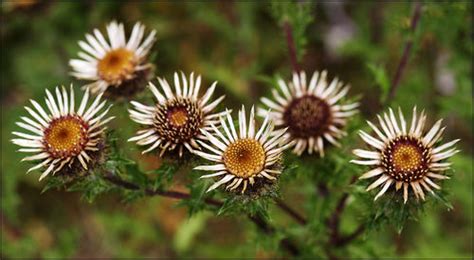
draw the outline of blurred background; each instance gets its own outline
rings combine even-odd
[[[226,93],[226,106],[236,108],[242,103],[248,105],[257,104],[260,96],[269,93],[274,75],[290,79],[291,66],[281,21],[286,7],[258,1],[186,2],[140,1],[11,1],[1,2],[1,98],[2,110],[1,179],[2,259],[21,257],[34,258],[199,257],[274,258],[280,256],[275,245],[259,236],[252,224],[246,218],[237,216],[217,216],[210,212],[202,211],[189,218],[186,208],[177,206],[175,200],[160,197],[144,198],[129,205],[113,194],[101,195],[93,204],[81,199],[81,194],[56,190],[41,193],[45,183],[38,182],[38,173],[24,175],[30,165],[20,162],[22,157],[10,141],[17,120],[26,113],[23,107],[31,97],[43,103],[44,90],[60,84],[82,86],[69,76],[68,59],[77,57],[78,41],[95,28],[105,31],[105,24],[113,19],[124,22],[128,32],[137,20],[157,31],[157,41],[151,57],[156,67],[155,74],[171,79],[174,70],[202,73],[205,85],[219,80],[219,94]],[[362,97],[361,118],[370,118],[380,110],[380,96],[384,96],[397,67],[406,41],[412,38],[414,43],[410,57],[393,104],[408,113],[414,105],[427,109],[430,123],[442,116],[447,127],[445,140],[462,139],[458,146],[462,151],[452,159],[454,166],[452,179],[442,183],[455,210],[448,211],[443,205],[427,208],[417,221],[409,221],[401,235],[389,227],[370,233],[346,250],[353,257],[395,256],[414,257],[472,257],[473,220],[472,131],[472,1],[457,1],[439,5],[431,1],[423,4],[421,19],[415,34],[410,33],[410,21],[413,10],[412,3],[377,1],[317,2],[304,3],[306,19],[296,20],[302,24],[294,24],[294,32],[301,68],[309,73],[327,68],[330,78],[336,77],[352,85],[351,94]],[[312,208],[302,202],[314,197],[301,177],[289,181],[281,188],[284,199],[299,211],[307,213]],[[110,128],[120,129],[118,134],[126,140],[138,127],[130,123],[125,104],[117,104],[112,112],[118,117]],[[295,234],[303,231],[277,209],[270,207],[271,220]],[[142,168],[151,169],[160,163],[154,156],[138,156],[137,148],[124,142],[124,150],[139,160]],[[348,223],[358,221],[357,205],[350,205]],[[177,177],[173,185],[176,190],[186,190],[186,183]]]

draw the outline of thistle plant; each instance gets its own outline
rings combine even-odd
[[[126,40],[124,24],[113,21],[106,26],[107,30],[108,42],[98,29],[94,29],[94,35],[86,34],[87,42],[78,41],[82,51],[78,54],[81,59],[71,59],[69,63],[73,70],[71,75],[79,79],[94,81],[84,86],[94,93],[106,92],[108,94],[114,94],[120,96],[133,94],[142,89],[146,84],[147,80],[153,69],[152,64],[147,62],[147,56],[155,40],[156,31],[152,31],[144,40],[145,26],[138,22],[134,26],[131,34],[128,40]]]
[[[162,45],[173,53],[185,50],[178,47],[182,42],[160,26],[154,26],[151,18],[136,22],[131,16],[120,21],[119,15],[105,25],[106,34],[90,25],[80,28],[86,40],[75,39],[79,46],[64,57],[71,67],[64,70],[71,77],[44,87],[44,103],[31,99],[10,131],[9,138],[21,153],[29,154],[21,160],[35,163],[25,173],[37,171],[42,197],[51,194],[61,200],[61,194],[78,193],[89,203],[110,206],[120,213],[147,202],[142,212],[153,212],[164,200],[154,203],[152,198],[172,198],[174,206],[185,209],[189,220],[181,236],[192,236],[194,229],[208,229],[219,238],[237,237],[242,230],[233,230],[233,221],[238,221],[246,229],[258,231],[231,243],[246,257],[258,255],[260,249],[271,258],[341,259],[351,257],[384,257],[393,255],[379,246],[376,236],[394,228],[398,237],[425,218],[429,209],[454,210],[449,183],[460,179],[456,164],[467,165],[460,152],[465,138],[452,133],[453,123],[444,123],[432,106],[415,102],[405,80],[410,75],[408,65],[423,43],[419,35],[430,26],[422,18],[439,6],[417,2],[403,5],[407,23],[399,59],[390,66],[374,65],[374,60],[388,59],[380,45],[378,52],[356,46],[359,38],[340,52],[364,56],[372,77],[354,80],[347,71],[336,69],[340,64],[320,55],[313,58],[314,30],[322,22],[316,14],[319,7],[310,2],[276,2],[263,7],[275,28],[280,28],[275,39],[282,47],[281,56],[288,55],[281,67],[269,67],[253,73],[255,79],[239,78],[237,87],[256,79],[259,88],[254,91],[248,86],[249,97],[236,95],[231,82],[242,73],[231,67],[216,71],[206,60],[200,68],[196,60],[182,67],[178,61],[169,62],[171,53],[157,49]],[[204,4],[186,3],[193,16],[206,20],[212,29],[225,31],[233,26],[224,23],[219,12],[204,14],[212,8]],[[238,254],[195,252],[185,253],[184,249],[176,254],[150,254],[161,257],[242,257]],[[127,217],[116,225],[128,232],[142,222]],[[255,16],[258,4],[234,3]],[[180,209],[174,207],[159,215],[171,219]],[[340,14],[337,5],[327,4],[328,16]],[[130,255],[121,248],[119,253],[110,257],[142,257],[146,255]],[[210,246],[219,241],[205,237],[199,243]],[[172,222],[158,219],[160,227],[173,226]],[[217,231],[205,221],[210,218],[217,222]],[[154,226],[145,224],[146,236],[153,232]],[[235,34],[250,42],[243,30]],[[207,28],[196,27],[204,36]],[[177,252],[188,245],[175,245]]]

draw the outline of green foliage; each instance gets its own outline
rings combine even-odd
[[[292,30],[292,35],[294,39],[297,55],[297,59],[301,60],[305,52],[305,49],[308,42],[308,38],[306,32],[306,30],[310,23],[314,20],[313,9],[313,5],[310,1],[306,2],[290,1],[271,1],[271,8],[272,14],[281,26],[285,23],[290,23]]]
[[[148,174],[152,175],[156,175],[155,179],[152,185],[152,189],[155,191],[164,189],[170,185],[173,179],[173,177],[176,172],[178,168],[176,163],[170,162],[164,162],[159,168],[148,173]]]
[[[46,192],[52,189],[56,189],[59,190],[63,188],[65,188],[67,183],[63,180],[65,179],[57,178],[48,178],[47,177],[46,182],[41,192],[42,193]]]
[[[462,44],[458,47],[464,48],[468,46],[469,39],[464,39],[464,41],[459,42],[461,34],[471,30],[469,22],[472,21],[472,16],[468,16],[472,11],[472,2],[466,1],[458,1],[449,3],[441,4],[433,2],[427,2],[423,9],[423,19],[420,27],[420,31],[431,34],[438,39],[440,44],[447,46]],[[451,26],[442,26],[447,24]],[[472,55],[472,46],[471,50]]]
[[[367,67],[371,74],[373,78],[374,83],[380,88],[381,92],[381,96],[380,98],[383,103],[387,98],[389,92],[390,86],[390,81],[388,77],[387,73],[383,67],[375,64],[367,64]]]
[[[368,232],[375,230],[384,228],[387,224],[393,226],[400,235],[409,220],[418,221],[420,220],[422,214],[426,214],[426,206],[432,206],[426,204],[443,204],[448,210],[452,210],[453,208],[452,204],[446,199],[447,193],[440,191],[434,191],[436,192],[426,194],[430,203],[417,199],[411,194],[406,204],[404,203],[401,195],[401,191],[397,192],[392,192],[381,197],[378,201],[374,202],[367,206],[367,209],[372,208],[372,213],[367,216],[366,215]]]
[[[229,215],[245,213],[251,216],[258,216],[268,220],[270,217],[268,213],[268,208],[270,201],[270,197],[262,197],[258,199],[252,199],[245,196],[230,196],[225,199],[223,204],[217,212],[217,215]]]
[[[99,174],[95,173],[88,175],[84,178],[82,178],[66,189],[69,191],[83,191],[82,198],[91,204],[95,199],[95,198],[103,193],[107,192],[111,190],[111,186],[103,180]]]
[[[188,214],[190,217],[199,212],[207,208],[210,208],[205,202],[207,186],[208,184],[205,182],[200,181],[196,179],[194,179],[196,180],[191,182],[187,185],[189,190],[190,198],[181,201],[178,205],[181,206],[186,207],[188,211]]]

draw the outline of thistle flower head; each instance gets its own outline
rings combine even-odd
[[[324,146],[328,144],[339,146],[337,140],[346,134],[342,129],[346,123],[347,118],[357,113],[356,107],[359,103],[343,104],[339,104],[341,99],[347,94],[349,88],[335,78],[329,85],[326,78],[327,72],[315,72],[307,85],[306,72],[294,73],[292,82],[286,83],[281,79],[277,81],[281,91],[274,89],[272,91],[274,100],[264,97],[261,100],[265,106],[274,110],[269,113],[277,127],[287,127],[289,131],[285,134],[285,138],[295,140],[293,150],[294,153],[301,155],[306,149],[310,155],[315,151],[324,157]],[[267,113],[266,108],[258,111],[259,116],[265,116]]]
[[[107,91],[108,95],[130,95],[140,90],[145,86],[150,74],[152,67],[147,61],[147,56],[155,40],[156,31],[152,31],[143,41],[145,30],[145,26],[138,22],[134,26],[130,38],[126,40],[124,28],[123,24],[113,21],[106,26],[107,31],[108,41],[98,29],[94,29],[93,34],[86,34],[86,41],[79,41],[79,45],[83,51],[79,52],[80,59],[71,59],[69,63],[73,70],[72,75],[79,79],[94,81],[84,87],[91,88],[92,93]]]
[[[195,78],[192,72],[188,80],[183,73],[174,73],[174,82],[175,92],[173,93],[169,84],[165,79],[158,78],[160,85],[160,90],[150,81],[149,86],[158,102],[152,106],[145,105],[135,101],[130,102],[134,108],[129,110],[131,119],[140,124],[145,125],[144,129],[138,131],[136,136],[129,139],[129,141],[137,141],[137,144],[142,146],[151,145],[143,153],[159,148],[161,157],[168,150],[178,149],[181,157],[183,153],[183,147],[190,151],[201,148],[195,140],[206,138],[200,132],[201,129],[205,129],[210,130],[212,124],[219,124],[218,116],[223,113],[212,113],[216,106],[224,99],[224,95],[211,102],[211,97],[216,87],[217,82],[213,83],[203,96],[199,96],[199,92],[201,84],[201,75]]]
[[[252,107],[250,114],[248,123],[247,124],[245,108],[243,106],[239,113],[239,132],[237,132],[230,114],[220,118],[220,122],[223,130],[222,132],[212,124],[212,133],[203,128],[202,133],[207,137],[207,143],[199,141],[208,151],[195,151],[196,154],[214,163],[212,164],[195,167],[196,170],[210,171],[214,173],[201,176],[203,178],[219,177],[221,179],[208,188],[208,192],[215,189],[226,183],[226,189],[232,191],[237,191],[243,194],[247,191],[249,193],[259,188],[260,184],[264,182],[272,182],[276,180],[281,172],[279,162],[283,151],[293,144],[287,143],[283,136],[287,129],[282,129],[274,131],[274,126],[268,114],[260,128],[256,131],[256,124],[254,116],[254,108]]]
[[[380,128],[369,122],[368,123],[375,133],[376,138],[360,130],[360,136],[373,150],[373,151],[357,149],[353,153],[364,160],[352,160],[351,162],[362,165],[368,165],[374,168],[359,177],[362,179],[378,177],[366,190],[371,190],[380,186],[382,187],[375,199],[381,197],[394,183],[396,192],[403,187],[403,197],[405,204],[409,196],[409,188],[413,191],[416,198],[426,199],[424,191],[432,193],[433,189],[441,189],[435,181],[449,178],[441,173],[450,168],[450,163],[444,161],[459,151],[451,147],[460,140],[458,139],[439,146],[434,146],[441,138],[445,128],[441,126],[442,120],[437,121],[429,131],[425,132],[424,128],[426,121],[426,113],[417,114],[415,106],[411,123],[409,129],[400,108],[398,112],[399,116],[399,122],[392,109],[378,117]]]
[[[40,180],[50,174],[54,174],[67,168],[70,168],[79,162],[83,170],[87,170],[90,165],[94,163],[91,155],[95,155],[101,150],[103,143],[103,133],[105,129],[105,124],[114,118],[112,117],[104,118],[107,114],[110,107],[103,110],[107,102],[101,100],[102,95],[98,95],[92,103],[88,107],[89,91],[86,91],[78,109],[76,110],[72,84],[69,94],[64,87],[55,89],[56,99],[49,90],[45,90],[47,95],[45,99],[48,109],[46,110],[34,100],[29,100],[35,109],[25,107],[31,117],[21,117],[22,121],[17,122],[18,125],[29,133],[19,132],[12,133],[19,138],[12,139],[13,143],[21,146],[20,152],[34,153],[34,155],[24,158],[23,161],[35,161],[40,160],[41,162],[27,171],[29,172],[44,167],[45,169],[41,175]]]

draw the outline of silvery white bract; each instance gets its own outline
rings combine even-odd
[[[324,146],[328,143],[333,145],[340,146],[337,139],[347,134],[342,129],[346,124],[347,119],[357,113],[358,103],[342,104],[340,100],[348,93],[349,87],[336,79],[332,80],[329,84],[326,78],[327,71],[319,72],[315,71],[307,85],[306,72],[293,73],[293,80],[287,84],[281,79],[277,80],[280,90],[274,89],[272,91],[274,101],[264,96],[261,100],[265,106],[271,109],[270,116],[274,121],[276,126],[280,128],[289,128],[284,137],[294,141],[293,152],[300,156],[306,149],[309,154],[314,152],[318,152],[320,156],[324,156]],[[258,114],[263,117],[267,114],[267,108],[259,109]]]
[[[374,151],[356,149],[353,153],[363,160],[352,160],[351,162],[362,165],[368,165],[374,168],[364,174],[359,178],[363,179],[377,177],[377,180],[370,185],[366,190],[368,191],[380,186],[382,187],[375,199],[381,196],[394,184],[397,191],[403,187],[403,199],[406,204],[410,186],[417,198],[425,199],[424,190],[433,193],[432,188],[441,189],[433,180],[441,180],[449,178],[441,173],[450,168],[450,163],[443,161],[460,151],[451,147],[460,140],[458,139],[439,146],[435,146],[442,136],[445,127],[441,127],[442,120],[437,121],[429,131],[424,132],[424,128],[426,120],[426,116],[424,112],[418,115],[415,106],[410,127],[409,129],[400,108],[399,109],[399,123],[392,109],[389,110],[389,114],[384,113],[383,116],[377,115],[380,126],[379,128],[370,122],[368,123],[375,133],[377,137],[372,136],[360,130],[360,136]]]
[[[212,101],[210,101],[218,82],[214,82],[206,91],[204,95],[200,96],[199,92],[201,85],[201,76],[194,77],[194,73],[190,74],[189,81],[184,74],[174,73],[174,84],[175,92],[173,92],[168,82],[164,79],[158,78],[160,89],[150,82],[148,86],[158,102],[152,106],[145,105],[135,101],[130,101],[134,109],[129,109],[130,117],[134,121],[146,127],[138,131],[136,136],[129,139],[129,141],[136,141],[139,146],[150,146],[143,153],[149,152],[159,147],[161,157],[166,150],[173,150],[177,148],[181,157],[183,153],[183,147],[190,151],[201,148],[195,140],[207,138],[199,130],[204,129],[210,130],[212,124],[218,124],[218,118],[222,113],[213,113],[213,111],[224,98],[224,95]]]
[[[42,161],[35,166],[29,169],[28,172],[44,167],[45,169],[41,175],[40,180],[47,176],[48,174],[57,172],[65,167],[71,166],[74,161],[78,160],[84,169],[88,170],[88,163],[91,159],[89,153],[100,150],[97,146],[106,127],[104,125],[115,117],[109,117],[103,120],[110,108],[110,106],[104,110],[107,101],[101,101],[101,95],[98,95],[92,103],[88,106],[89,94],[89,90],[86,91],[78,109],[76,111],[73,88],[71,84],[69,95],[64,87],[55,89],[56,98],[47,89],[45,99],[48,110],[43,109],[35,100],[29,100],[35,109],[25,107],[31,117],[21,117],[22,121],[16,123],[29,133],[17,132],[12,133],[20,138],[11,139],[16,144],[22,147],[19,151],[29,153],[35,153],[31,156],[25,157],[22,161]]]
[[[256,129],[256,125],[254,116],[254,107],[252,107],[247,125],[245,109],[243,106],[239,113],[239,133],[237,131],[230,113],[220,118],[220,123],[224,132],[223,133],[216,127],[212,124],[212,132],[205,129],[201,130],[207,139],[207,143],[198,141],[207,151],[195,151],[196,154],[214,163],[210,165],[204,165],[196,167],[195,170],[211,171],[213,173],[201,176],[201,178],[221,177],[219,181],[215,182],[207,191],[211,191],[224,184],[227,184],[226,189],[231,190],[235,190],[241,185],[241,194],[247,190],[250,183],[251,188],[259,178],[264,178],[272,181],[276,180],[281,171],[278,165],[283,151],[293,144],[284,139],[286,129],[274,130],[274,125],[268,114],[259,129]]]
[[[84,86],[90,88],[92,93],[97,93],[104,92],[110,86],[118,86],[125,81],[130,80],[137,76],[138,72],[149,69],[151,64],[147,63],[147,56],[155,40],[156,31],[153,30],[143,41],[145,26],[138,22],[134,26],[128,41],[126,40],[124,28],[123,24],[113,21],[106,26],[108,41],[98,29],[94,29],[93,34],[86,34],[86,41],[78,41],[82,51],[78,54],[81,59],[71,59],[69,63],[73,70],[72,75],[77,78],[94,82]]]

